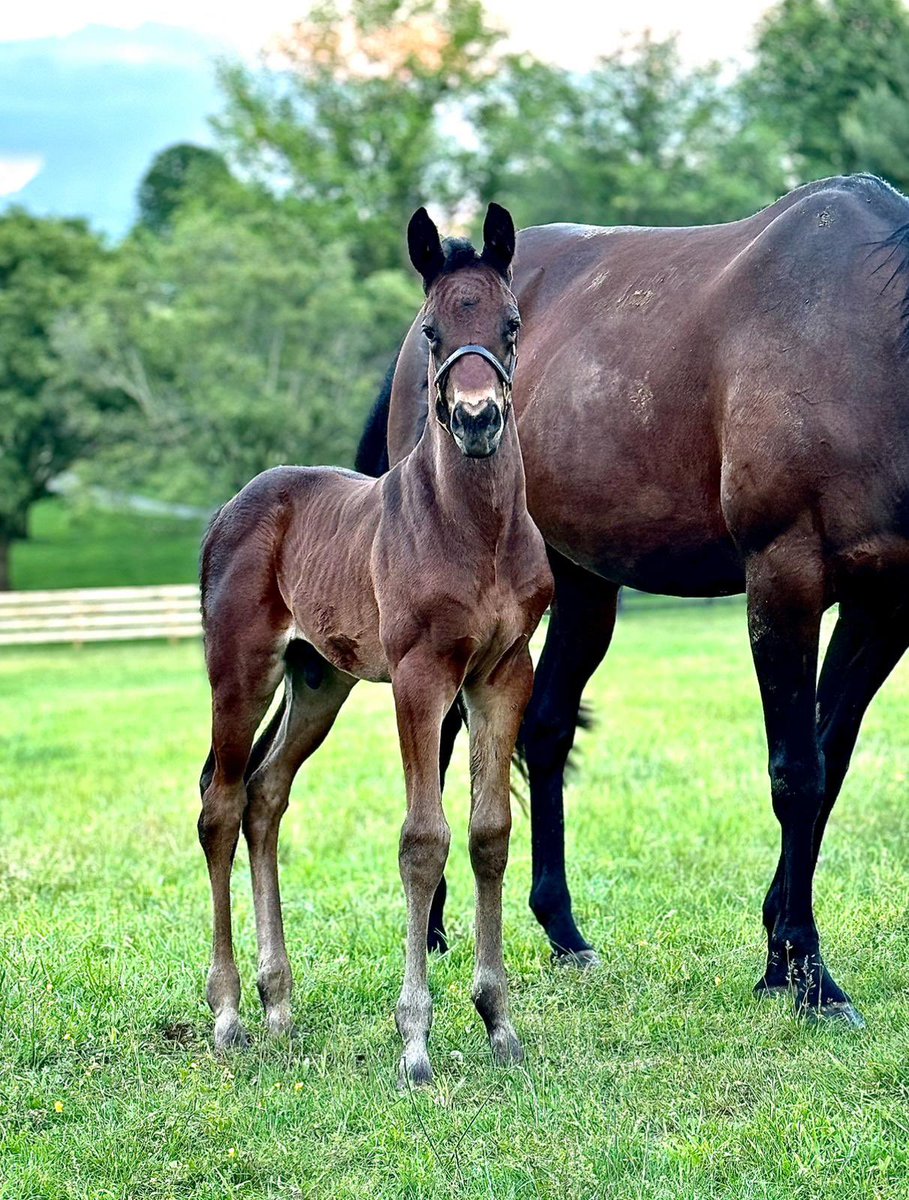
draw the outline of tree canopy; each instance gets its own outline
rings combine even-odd
[[[38,219],[17,208],[0,216],[0,588],[9,587],[9,550],[12,541],[27,535],[29,509],[47,493],[49,482],[99,445],[105,407],[111,397],[91,396],[69,380],[52,338],[58,320],[77,310],[87,296],[87,284],[103,253],[99,242],[80,221]]]
[[[585,71],[571,71],[510,50],[478,0],[319,0],[259,67],[234,62],[220,67],[223,107],[214,122],[217,150],[181,143],[158,153],[139,184],[137,226],[120,246],[105,250],[83,225],[8,213],[0,222],[0,586],[4,544],[26,533],[28,508],[58,473],[76,463],[81,475],[214,506],[262,468],[281,461],[348,463],[375,389],[419,302],[419,287],[407,262],[404,231],[413,209],[428,202],[446,232],[465,233],[490,198],[510,206],[518,225],[564,220],[609,224],[692,224],[744,217],[804,179],[851,170],[876,170],[898,186],[909,187],[909,15],[900,0],[780,0],[757,28],[749,69],[736,74],[720,64],[688,68],[674,39],[629,42]]]

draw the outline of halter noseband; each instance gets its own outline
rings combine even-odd
[[[467,344],[455,350],[435,371],[436,401],[436,415],[439,422],[444,428],[449,429],[449,414],[442,395],[446,380],[454,364],[460,359],[469,355],[477,355],[491,364],[503,385],[503,424],[507,419],[512,403],[513,380],[518,358],[516,345],[513,350],[510,371],[491,351],[479,344]]]

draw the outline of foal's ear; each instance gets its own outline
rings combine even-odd
[[[515,229],[511,215],[505,208],[491,201],[488,207],[483,229],[484,245],[481,257],[483,261],[493,267],[508,279],[515,246]]]
[[[411,262],[422,278],[425,292],[427,292],[443,267],[445,259],[437,229],[424,207],[420,207],[413,215],[409,223],[407,233],[408,246]]]

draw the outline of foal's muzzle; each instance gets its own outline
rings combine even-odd
[[[437,419],[449,430],[465,456],[476,458],[490,457],[498,448],[512,402],[512,391],[514,371],[517,363],[517,348],[512,348],[511,365],[508,369],[490,350],[478,344],[467,344],[457,349],[436,369],[435,378]],[[444,395],[445,383],[455,363],[468,356],[475,356],[484,360],[492,366],[501,384],[503,404],[499,407],[491,388],[488,400],[475,403],[456,400],[452,410],[448,411]]]
[[[477,411],[461,402],[455,403],[450,415],[450,428],[452,435],[465,456],[475,458],[490,457],[498,448],[504,427],[504,420],[502,411],[494,401],[489,401]]]

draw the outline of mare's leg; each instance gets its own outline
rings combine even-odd
[[[396,1010],[396,1024],[405,1045],[399,1068],[399,1086],[427,1084],[432,1078],[427,1045],[432,1018],[432,1003],[427,980],[427,938],[430,908],[444,871],[451,834],[442,809],[439,764],[441,724],[460,686],[461,678],[453,678],[450,664],[415,650],[407,654],[391,671],[407,794],[407,814],[402,830],[399,852],[399,865],[407,903],[407,932],[404,982]]]
[[[523,1061],[523,1051],[509,1016],[508,987],[504,964],[502,937],[502,888],[511,831],[510,788],[511,760],[522,716],[533,686],[533,668],[528,650],[524,646],[513,658],[499,666],[491,681],[465,689],[470,713],[471,791],[470,852],[476,887],[476,946],[473,1000],[486,1026],[495,1062],[501,1064]]]
[[[434,895],[430,911],[427,942],[428,950],[443,954],[447,952],[448,946],[444,926],[444,907],[447,896],[446,880],[443,875]],[[444,790],[445,779],[457,736],[463,720],[456,701],[449,710],[442,723],[440,742],[440,787]]]
[[[278,877],[277,851],[280,821],[287,808],[291,786],[301,764],[319,747],[356,681],[333,668],[310,647],[296,655],[297,660],[304,655],[320,664],[318,672],[301,669],[299,663],[288,662],[282,718],[263,760],[251,776],[247,786],[248,802],[242,823],[249,849],[259,957],[257,982],[269,1033],[278,1037],[294,1032],[291,1011],[292,975],[285,944]]]
[[[563,789],[565,768],[577,726],[579,708],[584,687],[608,650],[615,623],[619,587],[579,569],[555,554],[550,555],[556,587],[544,646],[520,736],[529,777],[532,838],[532,868],[531,909],[546,931],[556,960],[582,966],[597,962],[596,955],[575,924],[565,870]]]
[[[825,766],[825,782],[823,802],[814,830],[813,857],[816,865],[826,824],[843,784],[865,711],[876,693],[909,645],[909,612],[904,605],[892,602],[863,605],[843,603],[822,667],[817,696],[817,725],[820,747]],[[764,903],[763,917],[768,936],[768,960],[765,975],[754,988],[757,995],[780,995],[788,990],[788,971],[785,949],[773,936],[781,905],[784,863],[782,854]]]
[[[779,910],[772,933],[773,944],[780,947],[785,959],[787,984],[793,992],[798,1014],[860,1023],[860,1018],[823,963],[813,910],[814,836],[824,797],[824,762],[816,726],[816,675],[820,620],[824,601],[823,567],[818,552],[802,538],[780,539],[747,563],[746,574],[750,641],[763,704],[773,807],[781,827],[782,873]]]
[[[207,984],[207,998],[215,1018],[215,1044],[218,1049],[246,1045],[248,1040],[239,1019],[240,981],[233,953],[231,920],[230,875],[247,796],[244,775],[255,733],[281,677],[282,663],[276,631],[262,617],[245,625],[241,634],[228,636],[209,626],[206,648],[213,703],[212,750],[202,774],[202,809],[198,824],[199,839],[206,856],[213,899],[213,956]]]

